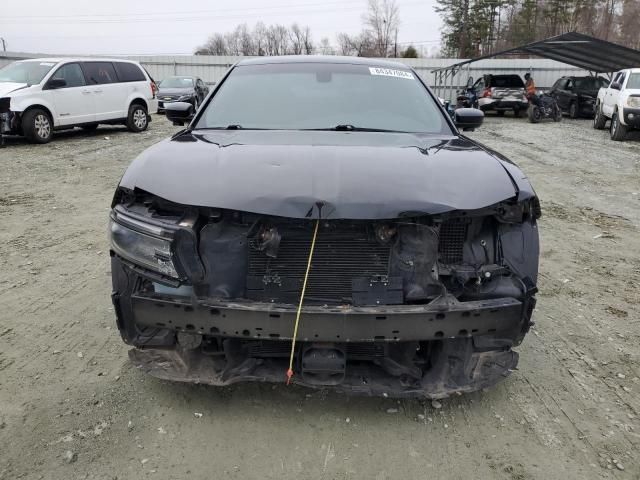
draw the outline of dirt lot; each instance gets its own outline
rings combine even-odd
[[[592,130],[587,120],[531,125],[524,120],[492,118],[473,136],[512,158],[528,172],[542,200],[542,259],[537,324],[520,348],[520,370],[490,391],[444,400],[440,409],[424,402],[349,397],[291,387],[251,384],[222,389],[162,382],[132,369],[115,326],[111,303],[106,222],[113,189],[132,157],[175,129],[158,116],[147,133],[135,135],[118,128],[61,134],[48,146],[31,146],[17,139],[0,152],[0,417],[0,479],[267,478],[385,479],[389,478],[570,479],[601,478],[640,479],[640,140],[612,143],[606,133]]]

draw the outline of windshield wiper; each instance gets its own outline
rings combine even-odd
[[[363,127],[359,127],[349,124],[340,124],[333,127],[323,128],[319,128],[307,129],[305,130],[320,131],[336,131],[359,132],[379,132],[402,133],[406,133],[406,132],[394,130],[373,128]]]

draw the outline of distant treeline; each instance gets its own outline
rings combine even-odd
[[[640,0],[438,0],[436,11],[440,13],[444,22],[444,28],[442,32],[442,55],[449,57],[471,58],[572,31],[576,31],[634,48],[640,48],[640,31],[638,27],[640,15]]]

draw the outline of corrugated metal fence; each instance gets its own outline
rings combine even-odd
[[[527,72],[532,72],[538,87],[542,89],[550,88],[557,78],[566,75],[585,75],[589,73],[575,67],[548,59],[490,59],[477,62],[465,67],[452,78],[447,79],[447,86],[443,86],[437,91],[441,97],[451,99],[454,93],[465,85],[469,76],[477,78],[485,74],[498,74],[513,73],[523,75]],[[225,56],[192,56],[129,56],[124,58],[139,61],[157,81],[172,75],[189,75],[198,76],[208,83],[213,84],[219,81],[228,68],[243,57]],[[402,62],[413,67],[429,86],[435,86],[435,77],[431,70],[455,64],[461,59],[443,59],[421,58],[419,59],[398,59]],[[40,54],[0,52],[0,67],[19,59],[53,56]]]

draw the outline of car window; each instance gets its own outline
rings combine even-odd
[[[599,77],[584,77],[580,78],[575,78],[575,88],[579,90],[598,90],[599,88],[608,86],[608,82],[606,79]]]
[[[140,67],[136,64],[124,62],[114,62],[115,69],[120,82],[129,82],[146,81],[146,78]]]
[[[552,90],[555,90],[562,89],[562,85],[563,79],[560,79],[556,81],[552,87]]]
[[[114,68],[112,62],[84,62],[82,66],[89,84],[101,84],[118,83],[118,78]]]
[[[164,88],[192,88],[194,85],[194,79],[190,77],[169,77],[161,81],[161,86]]]
[[[483,90],[485,85],[484,78],[481,78],[477,80],[473,87],[474,90],[476,91]]]
[[[490,81],[489,85],[492,87],[503,88],[524,88],[525,85],[522,79],[517,75],[493,75],[489,77]]]
[[[239,125],[244,128],[298,130],[311,129],[332,129],[339,125],[351,125],[355,127],[410,132],[451,133],[450,128],[436,102],[412,72],[405,70],[372,67],[368,65],[315,63],[297,63],[291,63],[239,66],[233,69],[198,121],[196,128],[224,128],[230,125]]]
[[[66,81],[66,88],[71,88],[76,87],[85,86],[86,84],[83,72],[79,64],[77,63],[70,63],[62,66],[54,73],[50,79],[60,79]]]
[[[198,82],[198,87],[202,89],[206,88],[205,87],[205,86],[202,80],[198,79],[197,84]]]
[[[566,82],[566,87],[564,87],[568,90],[570,90],[574,89],[574,81],[572,79],[568,79]]]
[[[24,61],[12,63],[0,69],[0,82],[25,83],[29,85],[35,85],[40,83],[48,73],[56,64],[56,62],[38,61]]]
[[[631,73],[628,81],[627,84],[626,88],[631,89],[640,89],[640,73]]]

